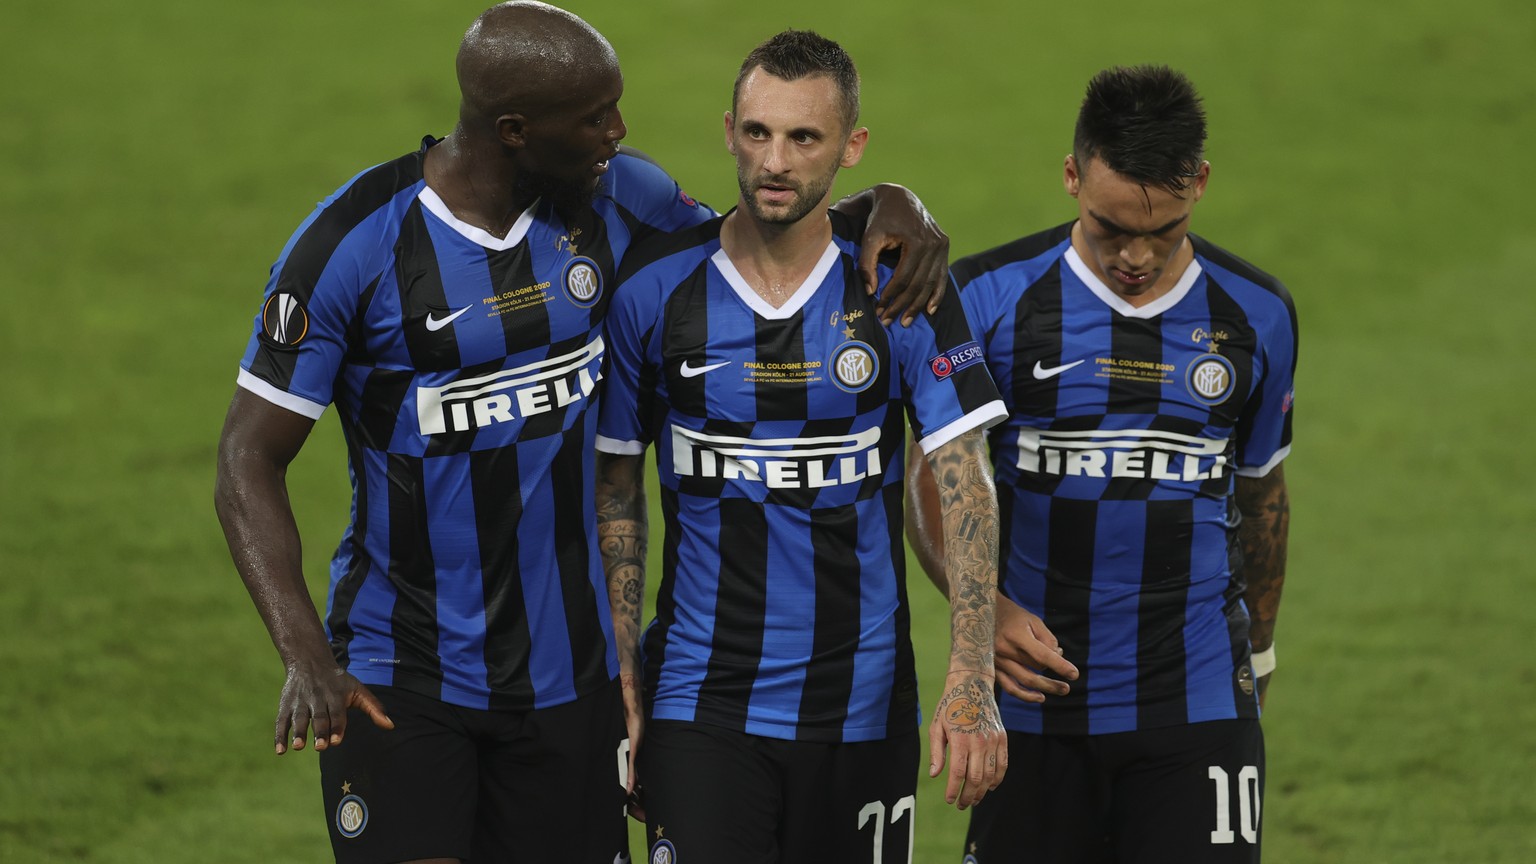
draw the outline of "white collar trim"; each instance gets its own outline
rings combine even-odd
[[[722,247],[711,256],[711,260],[730,286],[745,304],[763,318],[773,320],[787,319],[795,314],[808,302],[838,259],[841,250],[830,240],[820,259],[805,280],[781,307],[775,308],[760,296],[741,275]]]
[[[1178,304],[1189,292],[1203,271],[1198,259],[1192,259],[1179,280],[1169,292],[1144,306],[1134,306],[1107,286],[1085,263],[1074,247],[1069,246],[1065,260],[1077,277],[1103,302],[1119,314],[1127,318],[1149,319],[1162,314]]]
[[[522,213],[504,238],[499,238],[480,228],[458,219],[451,211],[436,192],[424,184],[417,197],[428,210],[455,231],[471,241],[495,251],[502,251],[512,248],[522,242],[533,222],[535,211],[540,203],[537,199]]]

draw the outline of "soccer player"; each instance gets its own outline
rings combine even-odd
[[[544,4],[514,3],[492,8],[469,28],[456,59],[462,98],[458,125],[447,138],[357,175],[316,209],[292,237],[273,268],[221,438],[216,503],[234,559],[288,671],[275,725],[276,752],[302,748],[313,729],[334,851],[340,861],[452,860],[613,862],[626,852],[623,775],[615,766],[625,735],[611,622],[596,544],[592,465],[598,389],[605,352],[600,330],[619,261],[635,236],[710,219],[662,170],[622,151],[621,72],[608,41],[579,18]],[[324,625],[304,588],[298,530],[286,497],[285,470],[327,404],[335,403],[347,444],[354,494],[350,523],[334,558]],[[922,225],[919,212],[908,206],[904,226]]]
[[[910,860],[919,718],[904,577],[901,511],[905,420],[939,479],[952,601],[952,651],[930,738],[936,777],[949,747],[947,800],[963,808],[981,799],[1007,768],[993,694],[992,607],[996,591],[996,504],[980,436],[1005,410],[953,296],[908,329],[882,326],[855,275],[861,244],[827,203],[836,173],[860,161],[869,132],[857,127],[859,82],[853,63],[837,44],[807,31],[786,31],[761,44],[742,63],[724,129],[739,177],[740,205],[726,216],[676,232],[633,253],[607,323],[611,368],[599,429],[598,515],[623,677],[644,682],[644,743],[639,704],[628,702],[652,861],[772,862]],[[664,565],[657,614],[639,649],[646,532],[642,470],[643,450],[655,444],[665,524]]]
[[[1078,202],[1077,220],[956,262],[953,268],[967,314],[1010,411],[1009,421],[991,431],[991,453],[1000,488],[1003,566],[996,653],[1003,713],[1016,770],[973,813],[963,860],[983,864],[1035,862],[1257,862],[1265,759],[1258,712],[1274,665],[1273,635],[1286,556],[1289,504],[1281,463],[1290,448],[1297,324],[1291,297],[1275,278],[1190,231],[1191,213],[1208,186],[1202,101],[1186,77],[1162,66],[1101,71],[1089,84],[1064,170],[1065,189]],[[915,464],[909,508],[920,559],[932,577],[945,567],[932,480]]]

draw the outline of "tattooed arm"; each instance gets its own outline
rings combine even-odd
[[[999,592],[996,599],[995,620],[995,660],[998,684],[1010,694],[1024,701],[1043,702],[1048,695],[1065,695],[1071,688],[1067,682],[1079,678],[1078,669],[1063,657],[1059,642],[1041,618]],[[909,458],[905,515],[907,537],[918,561],[930,580],[947,599],[950,593],[944,560],[945,548],[940,512],[939,493],[932,469],[919,447],[913,445]],[[1048,677],[1043,673],[1048,670],[1060,677]]]
[[[948,672],[930,731],[930,776],[935,777],[943,770],[947,743],[950,763],[945,800],[963,809],[977,802],[1000,782],[1007,768],[1007,741],[993,693],[994,673],[994,617],[997,565],[997,509],[995,489],[986,458],[981,430],[972,430],[937,448],[927,459],[936,482],[943,528],[943,558],[951,610],[951,650]]]
[[[638,786],[635,764],[643,733],[643,717],[640,693],[639,637],[644,599],[644,583],[648,536],[643,476],[643,455],[621,456],[598,452],[596,456],[597,480],[595,495],[600,553],[606,578],[620,669],[620,679],[626,725],[630,743],[626,791],[630,797],[630,813],[642,821],[645,816],[634,795]]]
[[[1251,618],[1250,641],[1255,653],[1272,647],[1284,580],[1287,553],[1290,504],[1282,465],[1278,465],[1262,478],[1237,477],[1235,483],[1236,504],[1242,515],[1240,534],[1244,556],[1244,574],[1246,578],[1245,602]],[[1259,703],[1263,707],[1271,676],[1267,675],[1257,681]]]

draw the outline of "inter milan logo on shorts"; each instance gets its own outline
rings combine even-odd
[[[649,860],[651,864],[676,864],[678,858],[674,847],[670,840],[661,839],[652,848]]]
[[[1235,384],[1235,373],[1232,365],[1226,358],[1216,354],[1205,354],[1196,359],[1189,368],[1187,376],[1187,387],[1197,399],[1212,406],[1223,402],[1231,395]]]
[[[363,799],[355,794],[351,794],[344,797],[338,806],[335,819],[337,829],[341,836],[349,839],[354,838],[361,834],[365,828],[368,820],[368,811]]]
[[[299,344],[307,334],[308,322],[307,313],[304,307],[294,295],[287,293],[276,293],[268,299],[262,310],[262,329],[267,337],[280,345],[291,346]]]
[[[878,372],[878,361],[871,346],[862,342],[854,341],[839,346],[832,355],[833,380],[839,387],[847,392],[859,392],[865,389],[872,383]]]
[[[600,272],[595,262],[585,257],[576,257],[566,264],[562,277],[562,281],[567,295],[574,304],[583,308],[591,307],[598,298],[602,289]]]

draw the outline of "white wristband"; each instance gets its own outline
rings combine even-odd
[[[1276,667],[1275,647],[1272,643],[1269,648],[1252,654],[1251,661],[1255,678],[1262,678],[1272,673]]]

